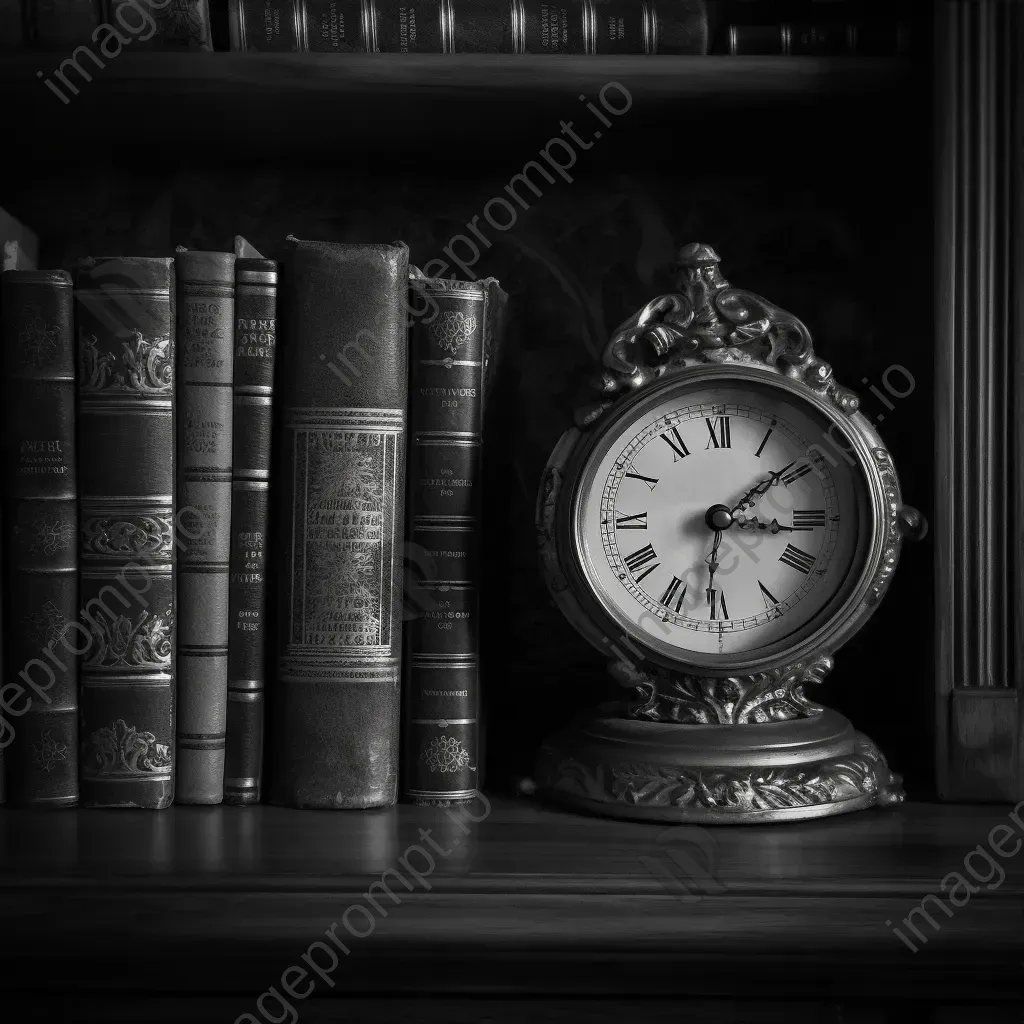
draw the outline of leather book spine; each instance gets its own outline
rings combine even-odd
[[[505,295],[492,278],[468,283],[439,279],[414,280],[410,308],[428,310],[410,329],[409,561],[411,618],[406,625],[403,796],[419,804],[450,804],[473,800],[478,787],[480,689],[479,668],[479,603],[481,446],[487,373]]]
[[[261,6],[278,0],[232,0],[233,49],[289,49],[328,52],[620,54],[707,53],[708,43],[708,20],[705,0],[660,0],[659,4],[634,0],[426,0],[297,0],[293,29],[284,11]]]
[[[229,13],[230,46],[232,51],[269,52],[293,52],[303,49],[302,13],[301,0],[230,0]]]
[[[174,272],[172,259],[111,257],[85,260],[75,273],[75,309],[78,350],[78,396],[80,615],[74,641],[80,648],[80,805],[91,807],[165,808],[172,803],[174,787],[175,518],[174,513]]]
[[[276,731],[271,784],[272,802],[301,807],[358,808],[392,805],[397,797],[401,650],[405,446],[406,440],[408,251],[405,245],[355,245],[293,240],[284,272],[283,349],[289,356],[279,364],[282,446],[276,476],[282,501],[279,535],[285,545],[279,604],[282,631],[273,720]]]
[[[261,795],[267,636],[267,563],[273,384],[276,347],[277,262],[246,257],[235,262],[234,407],[228,658],[226,759],[223,802],[231,804],[258,803]]]
[[[75,385],[72,277],[66,271],[10,271],[2,274],[2,329],[5,460],[4,509],[6,562],[5,687],[0,693],[0,744],[11,738],[6,760],[10,801],[15,804],[52,807],[73,806],[78,799],[78,642],[69,631],[78,618],[77,474],[75,436]]]
[[[225,758],[228,662],[231,521],[235,257],[233,253],[179,250],[176,257],[177,300],[178,450],[177,505],[183,523],[195,522],[194,532],[202,535],[180,550],[178,566],[177,727],[177,776],[174,800],[180,804],[216,804],[222,802]]]

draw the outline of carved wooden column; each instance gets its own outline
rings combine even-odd
[[[1022,302],[1021,127],[1017,64],[1022,60],[1021,12],[1014,0],[971,0],[936,4],[936,405],[936,470],[934,515],[936,555],[937,775],[939,795],[948,800],[1018,800],[1024,797],[1021,682],[1024,675],[1024,356],[1022,349]]]

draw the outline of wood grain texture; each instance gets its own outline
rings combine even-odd
[[[386,993],[389,997],[624,997],[641,989],[647,997],[738,998],[735,979],[780,1001],[918,999],[1006,1004],[1024,997],[1018,926],[1024,906],[1024,854],[996,861],[1006,873],[1000,884],[977,856],[972,861],[977,892],[928,938],[916,955],[885,924],[901,922],[952,870],[967,874],[965,858],[978,847],[989,851],[994,827],[1004,825],[1019,839],[1024,827],[994,808],[920,805],[795,825],[701,830],[627,824],[560,813],[530,802],[494,799],[470,809],[479,822],[455,826],[439,809],[401,806],[369,813],[326,815],[267,807],[176,807],[162,814],[5,812],[0,818],[0,948],[6,968],[5,996],[20,999],[36,981],[22,969],[33,957],[46,959],[51,1000],[69,992],[134,994],[172,986],[180,995],[237,996],[229,1017],[243,1012],[351,906],[365,904],[369,885],[425,844],[421,829],[449,853],[408,892],[392,880],[402,900],[394,905],[377,892],[388,916],[377,915],[372,935],[347,939],[351,951],[312,1001]],[[670,847],[692,850],[695,833],[703,837],[714,885],[671,891],[648,865]],[[146,942],[125,941],[142,930]]]
[[[1011,214],[1020,182],[1018,82],[1015,67],[1022,40],[1020,11],[1015,4],[993,0],[979,4],[962,2],[941,5],[937,19],[936,102],[937,117],[936,264],[936,491],[949,498],[936,504],[935,537],[936,569],[937,773],[939,794],[949,800],[1011,800],[1024,794],[1020,743],[1021,627],[1024,605],[1017,521],[1024,504],[1021,479],[1024,442],[1020,421],[1019,324],[1014,324],[1014,274],[1018,274],[1020,232],[1014,235]],[[1006,691],[1004,699],[991,701],[991,690]]]

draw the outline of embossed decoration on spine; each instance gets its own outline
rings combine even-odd
[[[402,591],[402,565],[398,550],[403,536],[407,381],[408,250],[401,242],[390,245],[333,244],[290,239],[282,322],[287,326],[289,358],[279,363],[282,434],[278,475],[281,502],[280,534],[285,544],[278,608],[281,629],[271,799],[292,807],[352,808],[390,805],[397,797]]]
[[[90,735],[85,748],[82,770],[91,778],[96,779],[113,776],[132,778],[142,777],[150,781],[160,778],[170,779],[171,756],[168,745],[159,743],[152,733],[138,730],[119,719],[108,726],[98,729]]]
[[[199,527],[179,553],[178,582],[179,610],[177,638],[177,771],[175,802],[187,804],[216,804],[222,802],[225,761],[228,664],[232,470],[235,256],[231,253],[179,250],[176,259],[177,288],[178,450],[177,502],[183,525],[192,520]]]
[[[83,261],[76,273],[75,301],[79,343],[79,397],[81,608],[71,629],[82,653],[81,801],[85,806],[165,808],[172,802],[174,782],[175,639],[174,434],[173,425],[175,345],[173,260],[158,258],[103,258]]]
[[[403,796],[418,803],[451,804],[474,799],[479,782],[479,597],[481,446],[489,367],[500,339],[506,296],[493,278],[470,283],[427,278],[414,270],[409,305],[425,312],[413,321],[410,333],[410,413],[409,532],[404,725],[406,739]]]
[[[2,626],[4,634],[4,679],[10,692],[0,716],[0,752],[5,762],[10,802],[32,806],[73,806],[78,798],[78,683],[80,667],[76,640],[68,635],[68,625],[78,617],[78,552],[75,542],[78,480],[75,428],[75,375],[72,279],[65,271],[9,271],[2,275],[1,333],[4,380],[3,540],[6,584]]]

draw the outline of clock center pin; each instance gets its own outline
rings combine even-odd
[[[705,523],[710,530],[717,531],[728,529],[733,524],[734,520],[731,510],[725,505],[717,504],[710,507],[705,514]]]

